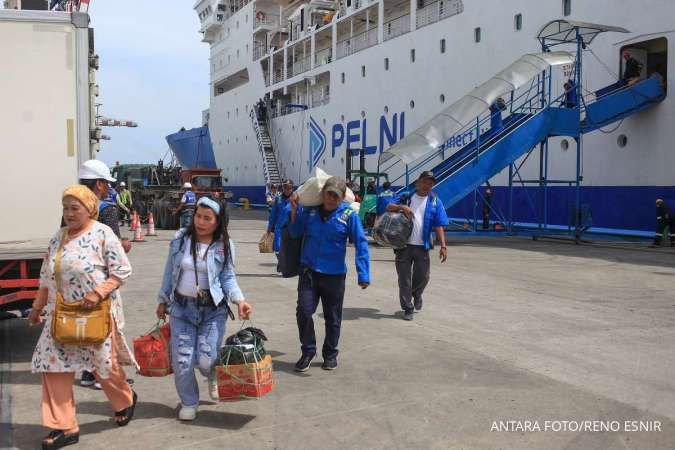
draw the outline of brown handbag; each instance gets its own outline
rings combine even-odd
[[[56,341],[63,344],[83,346],[98,345],[102,344],[110,334],[112,329],[111,302],[110,298],[105,298],[92,308],[83,308],[83,301],[71,303],[65,303],[61,292],[61,261],[63,250],[63,241],[67,235],[64,231],[55,259],[56,303],[51,325],[51,334]]]

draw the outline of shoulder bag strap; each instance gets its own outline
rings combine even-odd
[[[56,289],[57,293],[56,298],[57,302],[62,301],[61,284],[62,284],[61,273],[61,263],[64,244],[64,241],[67,235],[67,230],[64,230],[61,236],[55,259],[54,273],[56,285]]]

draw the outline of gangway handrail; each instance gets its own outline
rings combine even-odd
[[[529,87],[513,99],[509,100],[505,105],[506,109],[510,109],[510,115],[517,114],[522,114],[526,108],[530,111],[530,115],[550,105],[552,103],[544,101],[543,107],[533,107],[532,102],[540,98],[542,93],[539,90],[539,86],[550,78],[550,74],[545,72],[533,79]],[[411,169],[409,166],[403,173],[391,181],[392,185],[396,185],[396,182],[406,176],[406,174],[414,173],[421,167],[426,165],[440,155],[444,155],[447,150],[444,142],[435,151],[421,157],[419,162],[415,162]],[[493,113],[490,110],[477,116],[476,120],[470,122],[454,133],[454,136],[461,136],[472,130],[478,129],[478,134],[482,136],[481,127],[490,121]],[[444,161],[452,157],[477,141],[475,139],[459,148],[448,157],[443,159]],[[492,145],[495,141],[506,129],[503,129],[489,139],[485,144],[480,143],[480,148],[487,144]],[[381,172],[387,173],[402,161],[398,159]],[[515,108],[509,108],[524,98],[525,100]],[[536,90],[535,94],[531,95],[534,89]],[[485,117],[481,118],[485,113]]]

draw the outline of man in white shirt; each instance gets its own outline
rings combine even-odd
[[[401,212],[413,221],[413,229],[406,247],[395,251],[396,259],[395,263],[398,277],[400,305],[403,311],[405,320],[413,320],[413,311],[422,309],[423,303],[422,294],[430,279],[430,266],[429,251],[432,247],[431,232],[434,231],[441,246],[439,255],[441,262],[445,262],[447,258],[447,250],[445,241],[444,228],[449,222],[443,205],[441,201],[432,190],[436,180],[432,171],[424,171],[419,177],[416,183],[416,191],[407,199],[398,199],[396,203],[392,203],[387,206],[387,211],[394,212]]]

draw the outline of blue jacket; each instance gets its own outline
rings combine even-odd
[[[281,232],[284,226],[287,222],[290,215],[290,197],[285,199],[283,195],[277,195],[274,200],[268,221],[268,230],[274,232],[274,251],[279,253],[281,245]]]
[[[194,206],[196,203],[196,196],[194,192],[192,191],[186,191],[182,197],[181,202],[186,204],[188,206]]]
[[[380,193],[377,198],[376,214],[381,215],[385,213],[387,205],[391,203],[397,202],[398,198],[396,194],[389,189]]]
[[[368,243],[358,214],[346,203],[342,203],[329,217],[324,223],[321,219],[318,207],[303,208],[298,206],[296,221],[288,226],[292,237],[297,238],[304,236],[304,240],[301,258],[302,266],[323,274],[336,275],[344,274],[348,271],[345,261],[347,239],[353,242],[356,250],[355,261],[359,283],[370,283]]]
[[[217,306],[224,299],[229,299],[233,304],[245,299],[238,285],[234,271],[235,249],[234,242],[229,240],[231,261],[224,261],[224,249],[222,241],[212,245],[207,254],[207,267],[209,283],[209,290]],[[171,303],[181,275],[181,270],[180,266],[184,251],[190,251],[190,247],[184,237],[185,229],[181,229],[175,235],[170,244],[169,254],[166,263],[157,303]]]
[[[431,235],[434,228],[447,226],[449,222],[445,209],[442,202],[434,192],[432,192],[428,195],[423,224],[423,237],[425,250],[432,249]],[[413,192],[404,196],[397,198],[396,204],[402,204],[404,203],[409,206],[410,202],[410,197],[415,193]]]

